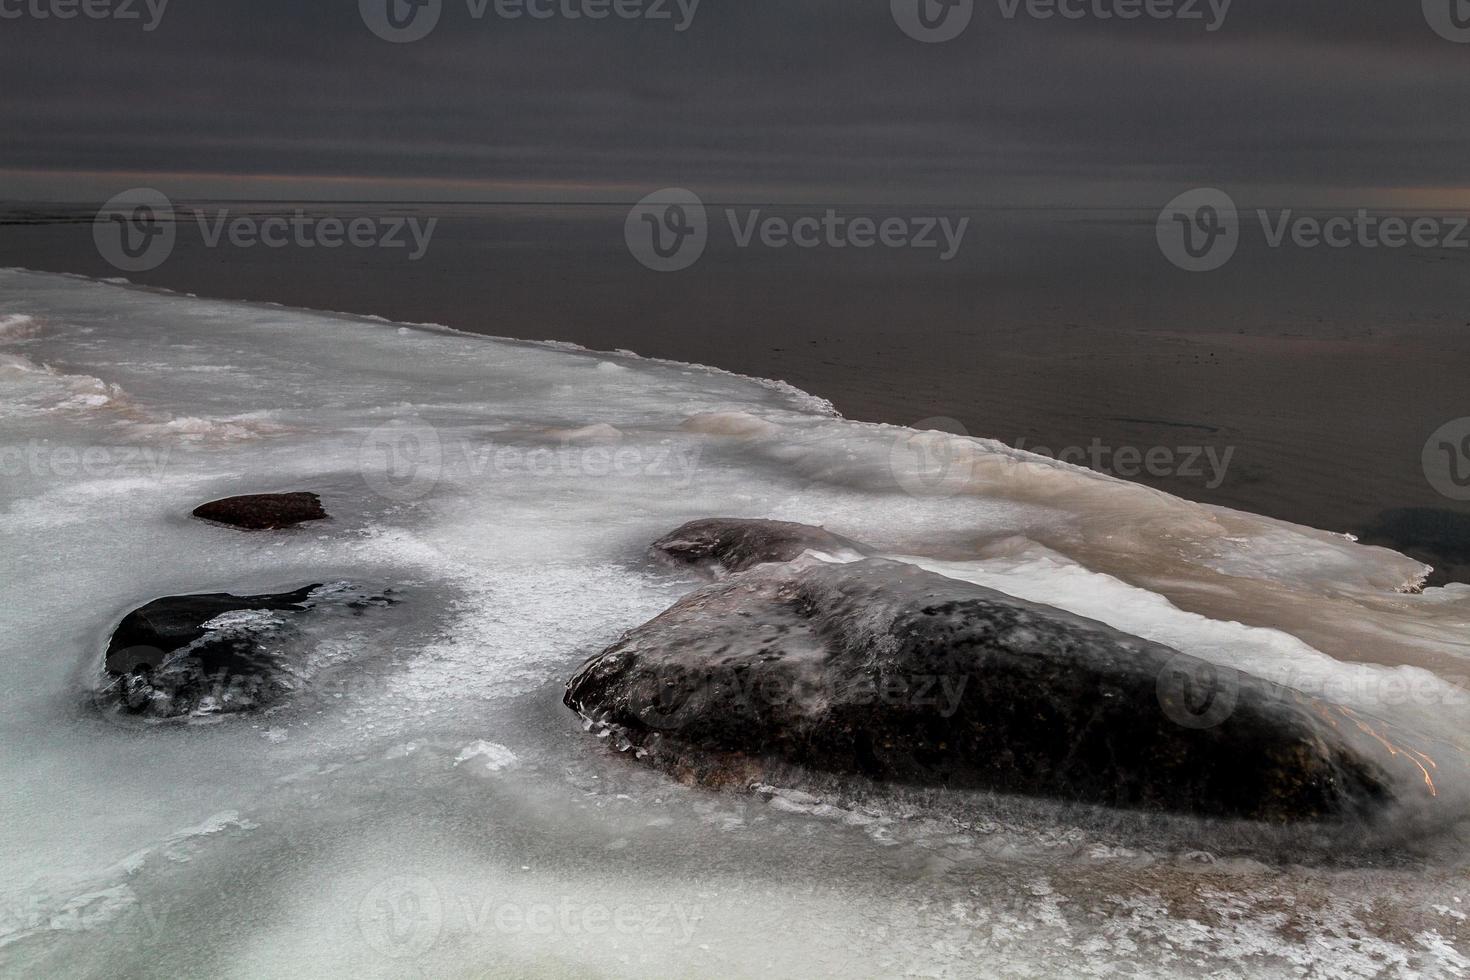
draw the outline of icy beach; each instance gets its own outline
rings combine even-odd
[[[703,367],[257,304],[214,301],[74,277],[0,270],[0,659],[8,682],[0,691],[0,972],[7,976],[1023,976],[1462,975],[1470,968],[1470,735],[1470,586],[1423,589],[1425,565],[1336,535],[1191,502],[991,442],[848,421],[798,389]],[[817,524],[888,559],[1066,611],[1343,708],[1334,721],[1404,761],[1402,802],[1356,848],[1308,834],[1297,852],[1250,826],[1107,813],[985,794],[763,784],[719,791],[689,784],[610,749],[561,705],[565,683],[584,662],[704,584],[695,573],[652,560],[648,545],[686,522],[717,515]],[[394,593],[395,603],[348,628],[304,630],[298,685],[265,712],[149,723],[108,709],[103,661],[111,633],[129,612],[165,595],[285,593],[316,582]],[[235,494],[318,492],[332,519],[251,533],[191,518],[196,506]]]

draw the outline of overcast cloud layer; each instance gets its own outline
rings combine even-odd
[[[1089,15],[1078,21],[1003,14],[1011,0],[976,0],[973,23],[953,41],[921,44],[900,30],[889,0],[703,0],[684,31],[678,0],[666,0],[671,20],[532,18],[473,17],[468,0],[444,0],[440,22],[422,41],[393,45],[370,32],[355,0],[170,0],[153,30],[146,0],[132,0],[137,20],[36,17],[55,0],[0,0],[0,132],[0,198],[91,200],[145,182],[181,196],[229,196],[623,201],[674,184],[726,199],[1021,204],[1157,204],[1166,191],[1209,183],[1283,201],[1340,193],[1345,201],[1393,189],[1425,188],[1443,204],[1470,205],[1470,198],[1439,190],[1470,186],[1470,44],[1452,43],[1431,28],[1422,0],[1234,0],[1217,31],[1209,0],[1199,0],[1200,20],[1099,20],[1092,11],[1120,0],[1084,0]]]

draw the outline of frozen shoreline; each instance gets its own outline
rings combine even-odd
[[[1469,655],[1470,586],[1408,593],[1422,566],[1330,534],[1196,504],[976,439],[935,445],[905,429],[844,421],[796,390],[697,366],[241,303],[8,270],[0,273],[0,315],[31,316],[31,329],[0,341],[0,447],[42,450],[6,471],[0,568],[20,602],[3,612],[0,659],[19,681],[1,693],[6,836],[0,970],[94,973],[106,963],[241,976],[512,969],[529,973],[762,972],[745,951],[755,940],[780,972],[970,971],[982,957],[1002,976],[1078,971],[1085,958],[1135,971],[1389,963],[1447,972],[1465,968],[1464,850],[1457,838],[1420,870],[1318,871],[1133,852],[1076,830],[1008,824],[1000,810],[963,827],[922,815],[867,814],[789,795],[711,794],[684,788],[611,757],[554,702],[558,686],[583,659],[687,592],[691,582],[645,562],[646,544],[689,518],[736,513],[816,523],[951,574],[1038,596],[1299,688],[1340,685],[1348,701],[1459,748],[1468,712],[1455,682]],[[407,593],[391,654],[358,683],[250,720],[140,730],[96,716],[84,697],[108,630],[126,610],[159,595],[346,578],[391,582]],[[193,506],[229,493],[298,488],[321,491],[336,521],[279,537],[247,538],[186,520]],[[525,913],[566,902],[581,910],[546,933],[495,921],[502,904]],[[584,913],[595,905],[637,927],[593,932]],[[1464,803],[1457,759],[1444,759],[1446,807]],[[1376,901],[1389,901],[1399,924],[1376,927]],[[949,461],[936,481],[922,467],[933,449]],[[427,916],[400,922],[405,895]]]
[[[443,208],[444,239],[418,268],[375,250],[355,253],[353,262],[254,250],[227,263],[186,234],[166,265],[138,280],[209,296],[446,324],[472,333],[574,341],[593,349],[626,348],[683,362],[713,364],[753,377],[778,377],[831,400],[847,418],[904,425],[945,416],[977,435],[1071,459],[1099,459],[1103,468],[1177,496],[1361,537],[1435,565],[1433,583],[1470,582],[1470,517],[1426,480],[1418,452],[1434,429],[1464,414],[1459,383],[1470,361],[1456,262],[1428,262],[1412,251],[1337,255],[1330,267],[1303,253],[1261,249],[1227,277],[1157,276],[1156,211],[975,211],[986,230],[954,263],[870,261],[849,250],[788,261],[722,253],[690,277],[641,276],[623,246],[619,208],[567,206]],[[0,264],[113,276],[91,239],[92,210],[80,209],[65,223],[11,226]],[[1201,451],[1213,450],[1221,465],[1194,464]],[[1162,464],[1138,465],[1150,450],[1165,454]],[[574,269],[578,288],[562,287]]]

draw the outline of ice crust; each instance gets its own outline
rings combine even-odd
[[[852,975],[1459,975],[1467,968],[1465,841],[1457,829],[1408,866],[1319,869],[1197,854],[1041,819],[992,798],[936,813],[908,799],[825,800],[796,793],[708,794],[629,765],[583,732],[559,704],[562,683],[582,661],[697,586],[695,578],[648,559],[647,545],[690,519],[742,515],[822,525],[888,556],[1075,612],[1197,655],[1361,707],[1442,745],[1445,807],[1464,806],[1459,774],[1470,713],[1455,682],[1470,669],[1470,588],[1411,591],[1424,577],[1418,562],[1335,535],[1187,502],[989,442],[932,434],[949,466],[936,483],[908,429],[843,421],[812,395],[707,368],[272,306],[210,301],[73,277],[0,270],[0,648],[0,972],[7,976]],[[362,670],[257,718],[152,727],[103,716],[91,702],[109,632],[127,611],[160,596],[206,591],[264,594],[301,582],[346,580],[402,588],[410,595]],[[187,519],[195,505],[227,495],[289,489],[321,492],[334,523],[261,536],[234,534]],[[325,637],[315,653],[325,665],[357,661]]]

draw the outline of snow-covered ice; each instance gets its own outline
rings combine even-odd
[[[845,421],[810,394],[706,368],[266,305],[209,301],[81,278],[0,270],[0,665],[0,971],[12,976],[788,975],[792,976],[1459,975],[1470,969],[1464,756],[1470,719],[1470,586],[1416,591],[1425,570],[1413,560],[1336,535],[1192,503],[988,442]],[[584,660],[698,584],[647,555],[648,543],[687,521],[714,515],[817,523],[893,557],[1072,611],[1374,714],[1445,748],[1435,762],[1443,831],[1401,859],[1309,867],[1110,833],[989,798],[933,808],[914,796],[822,800],[791,786],[741,794],[692,789],[610,752],[560,706],[561,685]],[[147,725],[101,712],[93,701],[108,634],[126,612],[160,596],[217,590],[252,595],[338,580],[379,584],[401,593],[374,639],[319,637],[323,681],[262,716]],[[197,504],[233,494],[290,490],[318,491],[334,520],[281,533],[246,534],[188,519]]]
[[[515,766],[517,760],[515,754],[503,745],[482,740],[478,740],[464,747],[455,758],[456,765],[474,760],[483,760],[484,768],[490,771],[495,772]]]

